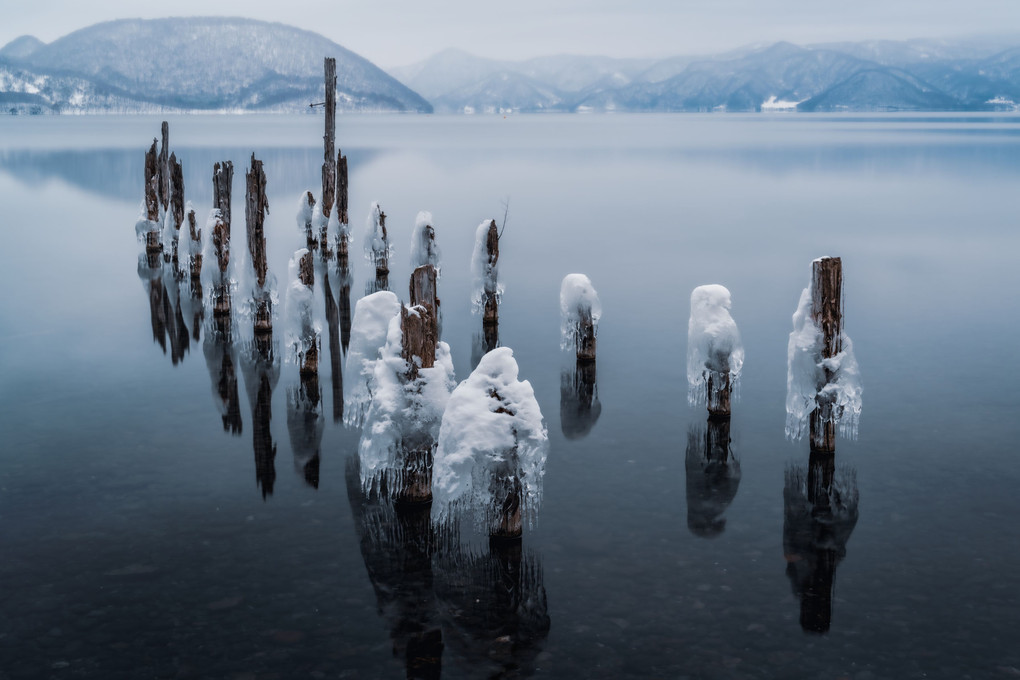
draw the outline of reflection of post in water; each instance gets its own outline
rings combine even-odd
[[[737,493],[741,476],[740,466],[730,447],[730,417],[709,416],[705,430],[692,425],[689,431],[685,465],[686,471],[686,494],[688,514],[687,521],[689,530],[695,535],[705,538],[713,538],[724,532],[726,520],[723,515]]]
[[[146,289],[150,305],[150,318],[154,342],[158,343],[165,355],[169,339],[171,361],[176,366],[190,349],[189,331],[184,320],[180,296],[180,285],[169,269],[164,270],[157,257],[154,266],[150,266],[151,258],[146,255],[140,257],[137,272]]]
[[[245,378],[245,384],[252,412],[253,444],[257,485],[261,488],[263,499],[272,495],[276,476],[275,465],[276,445],[273,441],[271,431],[272,407],[272,394],[279,377],[279,356],[270,334],[256,334],[252,344],[245,352],[242,364]]]
[[[321,395],[317,373],[301,371],[299,384],[288,390],[288,411],[287,422],[294,459],[295,468],[309,486],[317,489],[319,484],[320,450],[324,427],[324,418],[321,412]]]
[[[207,331],[203,349],[211,379],[214,402],[221,414],[224,430],[238,436],[242,433],[242,423],[238,392],[238,383],[236,373],[236,351],[232,344],[231,327],[229,317],[225,318],[215,318]]]
[[[339,287],[338,298],[339,319],[341,334],[341,342],[345,356],[350,344],[352,323],[352,310],[350,293],[353,277],[352,272],[346,264],[346,260],[342,260],[338,268]]]
[[[461,667],[472,677],[506,677],[529,676],[536,671],[536,659],[541,652],[550,627],[542,566],[536,555],[523,549],[520,542],[491,539],[486,553],[478,553],[455,546],[439,558],[435,590],[439,601],[447,653],[447,667]]]
[[[325,266],[322,274],[325,311],[328,329],[328,341],[330,357],[331,385],[332,389],[333,423],[341,422],[343,417],[343,389],[341,367],[340,332],[339,326],[340,316],[337,304],[333,297],[332,288],[330,284],[330,275]],[[349,314],[349,297],[348,299],[348,316]]]
[[[378,610],[389,626],[394,656],[404,662],[407,678],[438,679],[441,674],[443,642],[434,587],[433,558],[439,539],[437,531],[431,524],[431,504],[394,504],[385,485],[367,494],[362,488],[358,457],[348,458],[346,470],[347,491],[360,540],[360,548],[367,572],[376,594]]]
[[[807,472],[800,465],[787,468],[784,492],[784,522],[783,541],[788,575],[795,595],[801,600],[800,624],[803,630],[810,633],[827,633],[831,623],[836,567],[846,554],[846,545],[857,522],[859,494],[856,481],[856,472],[851,468],[836,468],[834,453],[812,451]]]
[[[598,396],[596,363],[592,361],[576,361],[573,372],[565,371],[561,373],[561,426],[564,436],[570,439],[581,439],[588,435],[601,413],[601,406]]]

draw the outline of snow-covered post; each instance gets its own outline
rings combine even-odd
[[[738,328],[729,311],[731,304],[730,292],[724,286],[712,284],[696,287],[692,292],[690,302],[691,307],[688,330],[687,368],[690,404],[707,403],[709,414],[714,417],[729,417],[731,413],[731,391],[739,381],[744,355]]]
[[[169,130],[167,121],[163,121],[161,127],[162,142],[159,154],[157,174],[158,178],[158,183],[159,201],[164,213],[168,210],[170,197],[170,184],[169,149]]]
[[[788,350],[787,435],[793,439],[800,438],[808,422],[812,451],[830,453],[835,451],[836,424],[844,436],[855,437],[861,409],[861,387],[859,371],[850,339],[842,330],[842,272],[840,258],[823,257],[813,261],[811,283],[802,293],[798,307],[793,317],[794,330],[790,335]]]
[[[318,375],[318,339],[310,328],[303,328],[303,333],[306,337],[306,342],[302,358],[300,371],[302,375]],[[314,286],[314,261],[311,253],[307,251],[300,257],[298,273],[300,283],[308,289],[309,293]]]
[[[576,349],[576,357],[578,361],[594,361],[596,357],[597,328],[601,313],[601,304],[597,293],[587,275],[574,273],[565,276],[561,284],[560,301],[562,323],[561,330],[561,348],[566,349],[572,346]]]
[[[229,230],[231,222],[231,198],[233,171],[232,161],[215,162],[213,176],[213,208],[219,210],[221,218]]]
[[[462,509],[472,512],[492,537],[499,539],[520,539],[524,524],[531,524],[541,500],[541,487],[547,453],[548,434],[530,382],[518,380],[518,366],[509,347],[500,347],[486,354],[472,373],[451,394],[442,418],[435,460],[433,489],[438,503],[434,513],[445,520]]]
[[[320,204],[322,216],[321,229],[325,232],[332,210],[335,198],[336,171],[335,156],[336,72],[336,58],[325,57],[324,62],[325,84],[325,119],[324,146],[324,162],[322,168],[322,199]]]
[[[187,216],[190,241],[191,246],[190,259],[190,276],[193,286],[200,285],[200,278],[203,258],[202,254],[201,235],[201,231],[197,227],[197,221],[194,209],[188,211]]]
[[[318,246],[318,242],[313,232],[313,213],[315,206],[315,199],[312,191],[306,191],[299,201],[297,220],[299,228],[303,228],[306,236],[306,246],[309,251],[315,250]]]
[[[481,263],[482,277],[483,325],[498,325],[498,308],[500,297],[498,278],[499,236],[495,220],[490,220],[487,225],[483,222],[478,231],[480,236],[484,227],[484,259]],[[480,258],[481,253],[476,253],[476,260]],[[478,240],[476,236],[476,250]]]
[[[389,270],[388,261],[390,253],[390,248],[385,221],[386,215],[377,203],[373,201],[368,221],[368,233],[365,243],[366,255],[370,262],[374,265],[376,277],[372,292],[384,290],[388,287],[388,276]]]

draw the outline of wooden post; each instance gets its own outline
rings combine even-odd
[[[842,349],[841,343],[842,329],[842,271],[840,258],[825,257],[814,261],[812,267],[812,320],[821,331],[823,338],[822,359],[835,357]],[[832,419],[832,400],[820,397],[815,409],[810,416],[810,428],[811,450],[819,452],[835,452],[835,425]],[[825,385],[832,380],[832,372],[825,369]]]
[[[707,382],[707,401],[708,411],[711,417],[720,418],[729,418],[731,414],[731,384],[727,357],[725,370],[721,371],[710,370]]]
[[[255,294],[254,305],[255,309],[254,328],[255,333],[272,333],[272,312],[269,291],[264,290],[268,271],[268,267],[264,229],[264,220],[269,208],[266,192],[266,178],[262,163],[252,153],[250,169],[246,174],[246,221],[248,246],[257,280],[258,290]]]
[[[521,507],[522,495],[522,487],[519,479],[515,473],[506,480],[501,480],[498,486],[503,491],[496,497],[502,496],[503,500],[499,502],[494,524],[490,529],[490,540],[494,539],[500,541],[518,541],[522,538],[523,528]],[[512,455],[516,457],[516,446]]]
[[[157,142],[154,138],[152,145],[145,155],[144,175],[145,179],[145,195],[146,219],[156,227],[145,233],[145,243],[146,253],[149,257],[150,266],[155,266],[151,261],[155,259],[162,250],[162,244],[160,239],[159,222],[159,200],[158,196],[159,186],[157,151]]]
[[[185,214],[183,170],[182,165],[177,159],[175,154],[171,154],[169,160],[170,202],[170,208],[174,218],[175,231],[173,238],[171,260],[176,267],[179,260],[178,246],[180,229],[184,222]]]
[[[197,227],[197,223],[195,211],[191,209],[187,216],[190,234],[190,237],[193,243],[201,243],[201,231]],[[193,282],[200,279],[203,257],[203,253],[199,252],[191,255],[191,265],[190,276]]]
[[[595,361],[596,357],[596,338],[595,325],[593,320],[590,306],[579,310],[579,319],[576,331],[576,357],[578,362],[588,362]]]
[[[410,312],[405,308],[401,308],[401,327],[403,336],[402,357],[409,363],[408,379],[416,377],[418,368],[429,368],[434,366],[438,336],[436,283],[437,277],[435,266],[425,265],[415,269],[410,280],[410,299],[412,308]]]
[[[495,220],[491,220],[488,229],[486,243],[488,262],[487,274],[483,286],[484,300],[483,325],[491,325],[498,324],[498,283],[493,273],[497,264],[499,256],[499,235]]]
[[[342,263],[338,270],[340,281],[340,288],[338,296],[338,306],[340,318],[341,342],[345,355],[350,344],[352,321],[352,313],[350,295],[351,286],[353,278],[350,271],[346,266],[346,263]]]
[[[321,211],[324,218],[324,226],[330,217],[335,198],[334,194],[336,182],[335,145],[336,76],[336,59],[327,57],[324,61],[325,81],[325,122],[324,145],[324,162],[322,168],[322,192]]]
[[[305,220],[306,246],[309,251],[317,249],[318,245],[318,241],[313,233],[312,224],[312,217],[315,205],[315,201],[314,196],[311,191],[306,191],[306,199],[308,206],[308,212]]]
[[[339,149],[337,152],[336,175],[336,197],[335,195],[337,215],[339,223],[344,225],[349,224],[348,209],[348,173],[347,158]]]
[[[381,248],[374,250],[374,258],[376,270],[376,279],[386,279],[389,273],[388,264],[388,237],[385,223],[386,215],[380,208],[378,220],[378,226],[381,233],[381,238],[382,244]]]
[[[158,160],[158,168],[157,172],[159,180],[159,201],[165,213],[169,209],[170,189],[169,144],[169,130],[167,121],[163,121],[161,127],[162,143]]]
[[[219,210],[221,218],[229,230],[231,222],[231,196],[233,169],[232,161],[226,161],[222,163],[217,162],[214,166],[213,183],[213,207]]]

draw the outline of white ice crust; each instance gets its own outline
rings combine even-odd
[[[689,402],[692,406],[706,402],[708,380],[712,372],[729,373],[731,390],[736,393],[744,358],[744,353],[738,328],[730,313],[731,303],[730,291],[722,285],[711,284],[696,287],[692,292],[690,302],[691,308],[688,329],[687,369]]]
[[[436,268],[438,276],[440,269],[440,251],[434,240],[428,237],[426,233],[426,227],[434,226],[432,214],[427,211],[422,211],[417,214],[413,231],[410,251],[411,255],[411,269],[430,264]]]
[[[838,427],[841,435],[853,439],[857,437],[859,419],[862,408],[862,388],[859,368],[850,338],[843,332],[840,337],[842,349],[836,356],[829,359],[822,359],[823,340],[821,331],[812,320],[812,291],[810,283],[803,291],[796,311],[793,316],[793,332],[789,335],[786,411],[786,437],[798,439],[806,433],[809,416],[816,407],[819,398],[832,400],[831,419]],[[831,372],[831,379],[826,383],[826,370]]]
[[[352,322],[351,337],[344,374],[344,423],[350,426],[362,426],[373,397],[373,382],[376,362],[379,358],[381,349],[386,341],[391,320],[395,317],[399,317],[400,303],[396,295],[389,291],[380,291],[359,299],[355,306]]]
[[[601,304],[597,293],[589,278],[585,274],[574,273],[566,275],[562,281],[560,294],[561,326],[561,348],[566,349],[575,347],[578,324],[583,315],[589,315],[596,329],[602,312]]]
[[[499,347],[484,355],[476,369],[451,394],[442,418],[433,472],[434,515],[444,519],[460,508],[482,514],[491,505],[490,490],[492,474],[516,469],[522,488],[522,517],[532,523],[541,499],[542,484],[547,454],[548,434],[530,382],[518,380],[518,366],[509,347]]]

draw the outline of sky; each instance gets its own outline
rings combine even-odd
[[[160,18],[172,10],[174,16],[239,16],[283,23],[318,32],[385,68],[412,64],[447,48],[459,48],[480,56],[513,60],[553,54],[577,54],[653,58],[684,54],[711,54],[750,44],[783,40],[799,44],[850,40],[943,37],[1020,31],[1020,0],[505,0],[497,3],[474,0],[333,0],[329,2],[306,0],[224,0],[176,0],[172,3],[154,3],[123,0],[83,3],[79,0],[5,0],[0,25],[0,46],[25,33],[47,42],[95,23],[121,18]]]

